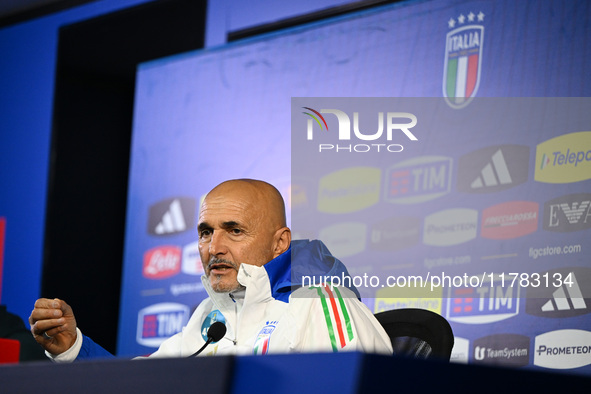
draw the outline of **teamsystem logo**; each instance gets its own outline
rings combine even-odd
[[[529,362],[530,337],[514,334],[496,334],[481,338],[474,341],[474,364],[502,365],[515,367],[526,366]]]
[[[389,152],[392,153],[402,152],[404,148],[403,145],[397,143],[389,144],[393,140],[394,132],[401,131],[410,141],[418,141],[417,137],[409,130],[417,125],[417,118],[414,114],[405,112],[387,112],[384,122],[384,112],[378,112],[377,116],[378,120],[378,127],[376,132],[366,134],[360,130],[360,117],[359,112],[353,112],[353,135],[356,140],[366,141],[369,143],[352,144],[345,143],[352,140],[351,125],[351,119],[345,112],[337,109],[322,109],[318,111],[309,107],[303,107],[303,113],[309,117],[307,120],[307,140],[314,140],[314,132],[315,124],[323,131],[333,134],[333,127],[330,128],[326,119],[322,114],[330,114],[335,115],[338,122],[337,132],[336,135],[340,144],[326,143],[319,143],[318,148],[320,153],[332,152],[339,153],[345,153]],[[382,137],[385,129],[386,133],[385,143],[379,141],[385,141]]]

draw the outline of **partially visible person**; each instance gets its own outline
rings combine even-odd
[[[205,273],[201,279],[209,296],[198,307],[183,330],[165,341],[151,357],[188,357],[205,344],[208,329],[215,321],[222,321],[228,329],[222,339],[206,348],[204,354],[256,354],[302,352],[329,352],[356,350],[374,353],[392,354],[391,343],[386,333],[370,311],[358,298],[356,289],[329,286],[302,287],[301,278],[305,276],[350,276],[343,264],[331,254],[320,241],[291,241],[291,230],[286,225],[284,201],[276,188],[266,182],[248,179],[225,181],[208,193],[201,206],[198,223],[199,250]],[[109,355],[106,351],[82,334],[76,323],[72,309],[62,300],[39,299],[29,319],[33,336],[52,360],[68,362],[78,359]]]
[[[18,340],[20,343],[20,347],[19,362],[32,361],[46,361],[48,360],[43,350],[31,336],[30,332],[23,321],[18,315],[8,312],[6,305],[0,305],[0,338]]]

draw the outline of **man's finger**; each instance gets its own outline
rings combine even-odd
[[[34,335],[41,335],[45,332],[56,328],[62,326],[66,323],[65,319],[59,318],[60,319],[55,319],[41,320],[37,321],[32,327],[32,331]],[[61,330],[57,332],[61,332]]]
[[[56,307],[62,311],[64,315],[73,315],[73,311],[71,307],[64,301],[56,298],[55,300],[54,298],[54,302],[58,304],[58,307]]]
[[[51,299],[41,298],[35,302],[34,308],[45,309],[58,309],[60,308],[60,304],[59,300],[55,299]]]

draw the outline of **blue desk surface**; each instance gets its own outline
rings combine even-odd
[[[409,393],[422,392],[491,393],[517,392],[538,393],[553,392],[588,393],[591,386],[591,378],[579,375],[550,373],[527,370],[454,364],[357,353],[303,354],[233,357],[202,357],[189,359],[107,360],[79,362],[65,365],[35,362],[0,366],[0,393],[171,393],[175,394],[187,392],[222,393],[343,393],[388,392]]]

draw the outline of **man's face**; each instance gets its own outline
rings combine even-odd
[[[247,193],[236,191],[210,193],[203,202],[198,219],[199,251],[204,269],[215,292],[228,292],[238,289],[240,286],[237,280],[237,275],[240,264],[244,263],[258,266],[262,266],[273,259],[273,239],[274,229],[269,225],[264,212],[264,202],[258,201]]]

